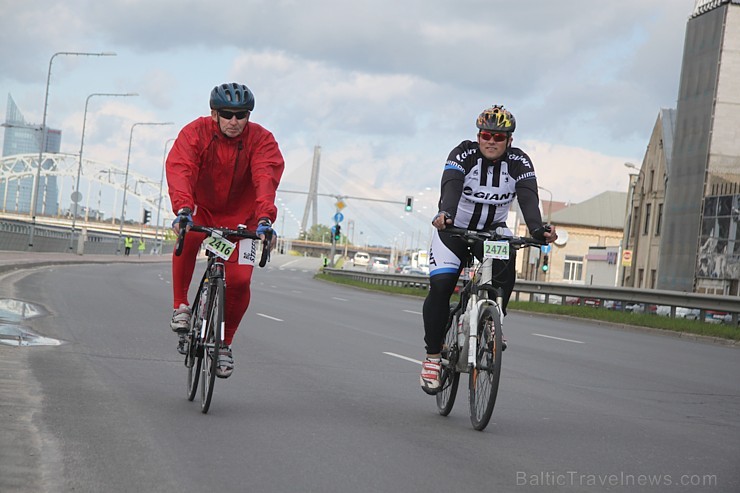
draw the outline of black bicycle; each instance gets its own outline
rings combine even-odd
[[[256,232],[243,229],[234,230],[226,228],[192,225],[190,231],[206,233],[204,243],[207,256],[207,265],[199,285],[192,308],[191,322],[186,335],[186,348],[184,364],[187,369],[187,396],[190,401],[194,400],[200,379],[202,379],[201,387],[201,411],[207,414],[211,402],[215,380],[219,354],[224,338],[224,302],[226,289],[225,264],[237,246],[231,240],[250,239],[260,239]],[[262,243],[262,249],[259,266],[264,267],[269,260],[271,235],[267,235]],[[187,232],[185,227],[181,227],[175,249],[175,255],[181,254]],[[255,251],[245,253],[249,255],[256,255]]]
[[[439,413],[446,417],[451,411],[455,401],[461,373],[469,373],[469,407],[471,423],[475,429],[481,431],[488,425],[496,402],[501,372],[503,344],[502,323],[503,315],[501,309],[504,289],[493,279],[493,259],[509,261],[509,251],[529,246],[536,248],[546,243],[532,238],[503,235],[495,232],[477,231],[447,227],[439,233],[460,236],[470,243],[483,242],[484,260],[480,262],[471,278],[460,291],[459,302],[451,306],[442,353],[442,368],[440,377],[442,389],[436,396]]]

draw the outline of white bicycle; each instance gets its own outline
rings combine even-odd
[[[538,247],[546,243],[533,238],[502,235],[495,232],[481,232],[449,227],[439,232],[462,237],[470,243],[483,242],[484,258],[471,278],[460,291],[459,303],[451,306],[442,352],[441,391],[435,395],[439,413],[445,417],[452,411],[455,400],[461,373],[469,373],[469,406],[471,423],[475,429],[481,431],[488,425],[496,402],[502,365],[503,338],[502,327],[503,315],[501,309],[504,293],[502,287],[493,281],[493,259],[509,261],[510,251],[529,246]]]

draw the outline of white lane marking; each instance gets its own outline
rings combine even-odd
[[[332,297],[332,299],[340,301],[348,301],[350,300],[342,298],[336,297]]]
[[[276,321],[283,322],[284,320],[277,318],[264,314],[260,313],[257,313],[257,315],[268,319]]]
[[[416,315],[422,315],[423,313],[421,312],[409,310],[403,310],[403,312],[404,312]]]
[[[545,338],[553,339],[566,342],[576,343],[580,344],[584,344],[586,342],[581,341],[562,338],[551,336],[535,333],[532,334],[532,335]]]
[[[401,359],[421,365],[422,363],[421,361],[408,357],[394,353],[388,352],[383,352],[383,354]]]
[[[281,267],[280,265],[280,269],[284,269],[287,266],[294,263],[299,262],[299,259],[294,259],[296,260],[289,261],[284,264]]]

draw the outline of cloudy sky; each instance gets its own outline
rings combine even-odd
[[[92,93],[139,93],[138,97],[97,97],[90,100],[85,136],[84,157],[125,167],[131,125],[135,122],[175,122],[171,127],[137,127],[132,147],[131,168],[159,181],[166,142],[191,120],[208,112],[208,95],[215,84],[230,81],[245,82],[256,94],[256,105],[252,120],[274,132],[286,160],[279,225],[287,236],[296,236],[307,196],[286,191],[308,191],[314,146],[321,146],[320,194],[348,196],[343,226],[357,244],[427,243],[430,217],[435,213],[440,174],[449,151],[463,139],[474,139],[477,113],[492,104],[505,104],[517,117],[516,143],[533,159],[545,200],[580,202],[606,190],[627,191],[628,171],[624,162],[641,163],[659,109],[676,105],[686,24],[695,0],[532,0],[515,2],[494,0],[353,0],[244,0],[222,3],[181,0],[65,0],[0,0],[0,109],[4,116],[7,93],[12,96],[28,123],[41,123],[49,60],[56,51],[115,52],[113,57],[57,56],[52,65],[47,124],[63,131],[62,152],[79,153],[85,99]],[[335,198],[319,197],[318,223],[331,224]],[[415,196],[414,213],[404,214],[402,203],[407,195]]]

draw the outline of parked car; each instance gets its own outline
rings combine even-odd
[[[722,323],[731,323],[731,314],[726,312],[722,312],[711,310],[707,310],[706,315],[705,322],[717,324]]]
[[[428,272],[426,272],[422,269],[408,265],[406,266],[405,266],[400,270],[400,274],[405,275],[421,275],[423,276],[428,274]]]
[[[676,307],[675,314],[675,318],[683,318],[693,320],[698,320],[699,316],[700,310],[696,309],[691,309],[684,307]],[[659,305],[656,309],[655,314],[663,316],[670,316],[671,306]]]
[[[552,295],[548,297],[548,304],[562,305],[562,297],[557,295]],[[545,303],[545,294],[535,293],[532,296],[532,302]]]
[[[367,265],[367,270],[371,272],[388,273],[389,271],[389,259],[380,257],[372,257],[372,258]]]
[[[634,313],[655,314],[657,309],[657,305],[649,304],[647,305],[639,303],[629,304],[625,305],[625,310]]]
[[[358,267],[364,267],[368,265],[370,258],[369,254],[365,252],[356,252],[353,258],[353,266]]]

